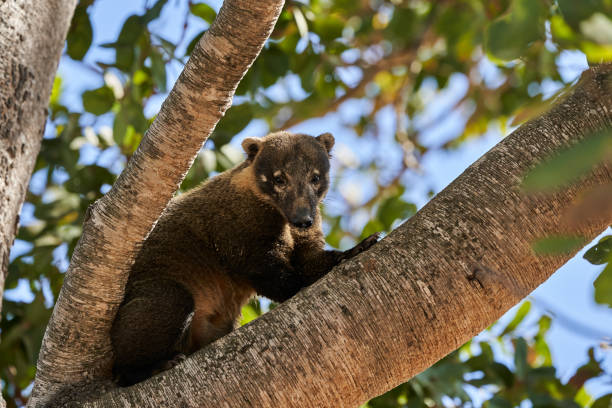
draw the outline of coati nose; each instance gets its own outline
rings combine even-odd
[[[313,221],[311,216],[307,216],[299,220],[294,221],[293,224],[298,227],[301,228],[307,228],[311,226],[312,226]]]
[[[296,212],[294,216],[292,217],[291,222],[294,226],[301,228],[307,228],[313,225],[313,219],[310,212],[307,208],[299,208]]]

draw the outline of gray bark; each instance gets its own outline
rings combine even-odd
[[[1,307],[6,277],[8,272],[9,254],[15,238],[19,224],[19,215],[25,196],[29,180],[39,152],[47,116],[47,106],[55,74],[76,1],[49,0],[44,2],[35,0],[0,0],[0,267],[0,307]],[[5,402],[0,396],[0,407],[5,407]]]
[[[46,331],[38,361],[35,383],[29,406],[43,406],[71,389],[81,389],[84,384],[102,382],[111,378],[112,352],[109,335],[110,328],[117,309],[122,299],[129,270],[140,245],[182,180],[202,145],[230,104],[236,87],[260,51],[272,30],[283,5],[283,1],[226,0],[216,20],[198,43],[178,80],[127,167],[109,192],[88,210],[82,236],[74,252],[63,286]]]
[[[19,224],[19,214],[27,189],[28,184],[40,147],[47,115],[47,106],[55,74],[76,0],[63,1],[59,0],[38,1],[34,0],[0,0],[0,266],[0,302],[3,295],[4,282],[8,271],[9,255]]]
[[[582,219],[570,225],[563,222],[562,216],[578,197],[588,189],[612,182],[612,166],[607,162],[578,183],[554,194],[524,195],[520,188],[521,178],[526,171],[550,155],[578,142],[595,129],[612,128],[612,65],[587,70],[572,95],[546,114],[522,126],[476,162],[412,218],[367,252],[337,267],[327,276],[269,313],[198,352],[178,366],[133,387],[115,390],[85,405],[93,407],[141,406],[192,407],[354,407],[411,378],[488,326],[540,284],[573,255],[535,256],[530,245],[536,239],[557,233],[578,234],[590,240],[612,222],[610,214]]]

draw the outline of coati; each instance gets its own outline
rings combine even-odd
[[[242,144],[247,156],[246,160],[232,169],[220,174],[188,192],[173,198],[139,251],[129,276],[125,296],[112,327],[111,337],[115,355],[114,373],[119,385],[131,385],[173,365],[176,357],[187,355],[232,331],[243,306],[255,293],[279,302],[286,300],[327,273],[333,266],[367,249],[377,241],[378,234],[372,235],[350,250],[345,251],[325,250],[319,206],[329,187],[330,151],[334,144],[333,135],[326,133],[315,137],[278,131],[261,139],[247,138]]]

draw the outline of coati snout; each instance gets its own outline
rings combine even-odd
[[[329,188],[329,159],[330,151],[334,144],[334,139],[332,135],[327,133],[314,137],[308,135],[279,132],[277,137],[270,135],[265,140],[260,139],[248,138],[243,141],[242,145],[248,156],[247,160],[253,168],[258,190],[274,204],[291,225],[300,228],[308,228],[312,226],[317,213],[317,207]]]

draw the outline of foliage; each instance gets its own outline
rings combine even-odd
[[[288,2],[266,47],[239,86],[233,103],[180,187],[184,190],[242,160],[237,146],[246,129],[272,130],[293,128],[310,133],[330,123],[310,119],[332,117],[343,135],[335,150],[335,184],[324,211],[328,244],[343,248],[374,231],[389,231],[417,211],[406,186],[419,171],[421,160],[428,152],[453,148],[492,129],[505,133],[509,124],[513,126],[541,113],[552,101],[551,95],[570,84],[558,61],[569,50],[579,50],[592,62],[611,59],[612,3],[608,0],[469,0],[447,1],[403,0],[308,0]],[[63,280],[63,273],[81,232],[85,210],[107,190],[139,144],[161,100],[196,43],[216,16],[219,3],[157,0],[124,19],[114,41],[101,44],[94,14],[105,2],[80,0],[69,30],[64,63],[78,64],[88,86],[77,94],[69,90],[76,77],[57,76],[49,105],[49,121],[22,215],[23,221],[9,269],[1,324],[0,367],[4,396],[10,406],[24,404],[44,329]],[[491,329],[409,382],[368,403],[369,407],[433,406],[475,403],[476,390],[485,390],[479,397],[488,407],[514,406],[528,400],[535,406],[587,406],[591,402],[583,386],[586,379],[602,375],[593,355],[580,377],[584,382],[562,384],[553,366],[545,337],[551,318],[540,317],[536,334],[520,331],[520,324],[530,311],[522,307],[513,322],[500,332]],[[609,304],[612,279],[609,265],[597,281],[596,300]],[[584,256],[591,262],[608,263],[610,250],[606,238]],[[562,183],[579,173],[552,177],[545,170],[532,176],[532,185]],[[258,301],[244,308],[243,323],[259,315],[265,307]],[[18,286],[30,294],[31,299],[10,297]],[[567,154],[590,158],[592,146]],[[181,33],[174,37],[162,22],[170,21]],[[596,408],[609,404],[609,395],[592,404]],[[513,354],[514,363],[499,360]],[[452,122],[452,131],[444,130]]]
[[[527,173],[523,181],[523,187],[528,191],[542,192],[553,191],[569,184],[579,182],[582,177],[598,165],[605,161],[609,162],[612,158],[612,129],[589,135],[583,142],[569,148],[536,167]],[[612,235],[606,235],[584,254],[584,259],[595,265],[606,265],[594,283],[594,297],[596,302],[612,307]],[[578,220],[590,218],[599,214],[606,215],[612,213],[612,184],[593,188],[578,200],[571,212],[565,215],[564,222],[569,225],[576,224]],[[574,251],[584,246],[585,242],[581,237],[563,236],[550,236],[541,239],[533,243],[533,249],[536,253],[549,254]]]
[[[584,258],[593,264],[605,264],[604,268],[598,277],[594,282],[594,293],[595,301],[602,304],[605,304],[612,308],[612,256],[610,253],[612,235],[607,235],[600,240],[598,244],[591,248],[585,253]]]
[[[516,326],[510,330],[504,330],[499,335],[499,324],[489,329],[408,382],[369,402],[365,407],[371,408],[404,407],[461,406],[474,402],[478,392],[486,394],[484,407],[513,407],[529,403],[534,407],[580,407],[589,401],[583,387],[586,381],[602,374],[602,369],[590,351],[589,362],[578,368],[576,375],[565,384],[560,381],[552,362],[550,352],[544,338],[550,326],[550,317],[544,315],[531,324],[537,326],[538,330],[532,339],[527,340],[514,334]],[[517,313],[516,318],[511,324],[517,325],[527,319],[529,307],[527,301]],[[506,349],[505,353],[493,352],[496,347]],[[505,361],[500,361],[499,355],[505,355]]]

